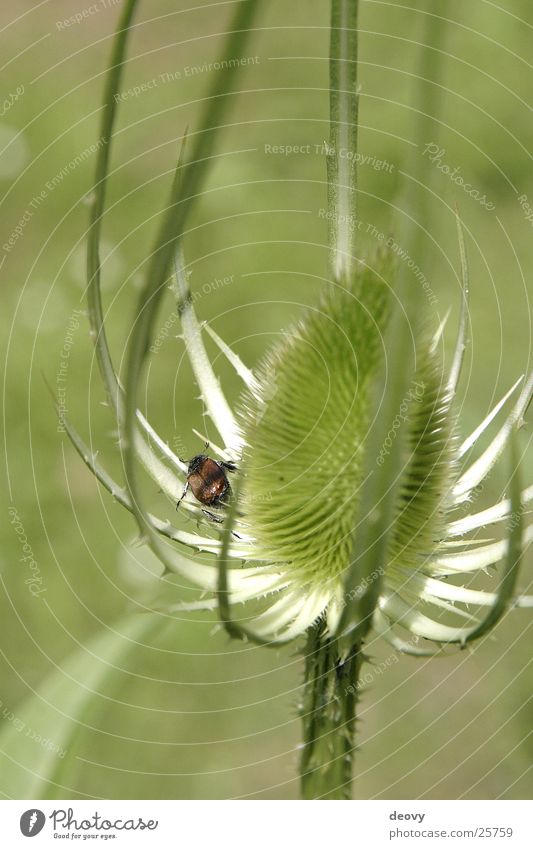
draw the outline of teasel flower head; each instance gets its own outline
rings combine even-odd
[[[63,422],[80,453],[100,480],[136,517],[142,536],[169,570],[179,574],[212,596],[172,608],[178,610],[219,607],[225,624],[246,618],[246,626],[235,626],[233,633],[267,643],[289,642],[319,622],[327,638],[350,632],[362,624],[350,619],[361,598],[367,624],[399,648],[421,654],[425,640],[439,647],[452,643],[464,644],[494,625],[509,604],[530,604],[529,598],[513,598],[520,553],[533,535],[523,516],[533,497],[533,487],[520,494],[517,471],[512,478],[510,496],[485,510],[465,512],[523,420],[532,392],[533,376],[519,380],[471,435],[460,435],[456,397],[468,326],[468,272],[462,228],[458,226],[463,288],[462,312],[455,356],[448,375],[441,358],[443,328],[417,328],[415,369],[374,457],[369,436],[376,426],[373,390],[383,370],[384,338],[388,332],[398,268],[387,249],[355,264],[351,230],[335,224],[332,234],[331,279],[320,298],[252,370],[207,324],[198,321],[181,242],[188,207],[200,184],[214,137],[201,131],[189,164],[180,161],[131,334],[125,387],[120,386],[107,345],[100,294],[99,243],[109,160],[109,144],[99,150],[88,254],[89,317],[100,369],[118,424],[125,458],[126,488],[113,481],[67,420]],[[189,493],[180,501],[188,476],[187,459],[177,457],[137,408],[137,393],[162,293],[167,290],[169,269],[181,325],[182,337],[207,414],[219,436],[209,444],[214,457],[236,465],[234,495],[227,504],[206,509]],[[350,130],[344,142],[357,149],[357,96],[355,62],[348,81],[341,80],[343,50],[356,52],[357,3],[334,2],[332,8],[333,33],[349,22],[349,42],[332,41],[332,150],[340,145],[345,126]],[[397,465],[387,542],[370,570],[359,572],[354,557],[358,537],[372,521],[364,500],[367,481],[392,454]],[[169,501],[199,521],[198,533],[182,530],[147,513],[135,470],[140,461]],[[122,62],[135,2],[128,0],[115,45],[103,114],[102,137],[111,139]],[[242,396],[234,410],[230,407],[209,360],[203,339],[208,334],[244,382]],[[346,159],[331,158],[331,205],[355,212],[356,174],[334,170],[346,167]],[[241,6],[226,51],[232,57],[248,29],[257,3]],[[217,81],[205,127],[220,119],[227,98],[218,96],[231,87],[229,79]],[[472,588],[474,577],[501,563],[505,564],[498,588]],[[502,424],[488,447],[475,458],[476,442],[498,417]],[[212,554],[219,562],[196,562],[191,551]],[[237,605],[258,601],[264,609],[241,613]],[[508,538],[496,538],[494,531],[508,523]],[[403,641],[400,634],[413,636],[423,644]],[[352,115],[352,124],[343,124],[343,114]]]
[[[382,363],[383,338],[389,318],[394,261],[384,250],[367,263],[359,263],[352,285],[331,285],[252,371],[207,324],[198,322],[184,266],[176,262],[174,288],[181,318],[183,339],[205,406],[219,437],[209,448],[218,461],[235,463],[236,471],[228,479],[240,478],[227,553],[228,603],[234,605],[233,619],[245,621],[244,636],[269,643],[285,642],[301,636],[322,618],[327,635],[335,636],[349,597],[344,581],[352,554],[354,526],[361,511],[360,495],[368,462],[365,452],[371,420],[371,390]],[[464,644],[485,629],[474,609],[493,611],[510,603],[529,605],[529,598],[514,599],[507,580],[504,598],[492,589],[471,589],[473,578],[512,557],[508,572],[515,577],[517,527],[520,531],[519,548],[531,541],[532,525],[522,528],[522,512],[533,499],[533,486],[523,492],[517,504],[509,497],[484,510],[465,512],[497,462],[514,430],[520,425],[531,397],[533,377],[519,379],[473,433],[463,438],[459,433],[455,400],[458,361],[465,342],[460,337],[451,375],[445,373],[440,353],[441,326],[419,346],[417,369],[375,465],[396,449],[396,425],[405,427],[402,464],[387,561],[375,564],[381,587],[372,618],[373,628],[400,649],[422,654],[424,645]],[[172,605],[174,611],[217,607],[218,565],[194,562],[190,550],[221,555],[227,504],[205,509],[189,491],[179,506],[197,520],[202,532],[184,532],[159,519],[150,519],[156,531],[174,542],[177,550],[168,567],[212,595],[197,602]],[[171,501],[177,503],[187,479],[187,463],[175,456],[139,412],[136,454]],[[207,356],[203,336],[210,335],[245,385],[235,411],[230,408]],[[77,447],[106,486],[129,507],[129,498],[107,475],[66,422]],[[495,436],[480,456],[474,456],[478,439],[497,418],[502,420]],[[264,608],[250,616],[240,605],[259,600]],[[497,539],[494,531],[505,525],[512,528],[507,538]],[[480,542],[475,535],[483,528],[484,538]],[[162,461],[150,445],[159,447]]]
[[[106,338],[100,294],[99,242],[109,161],[109,144],[99,149],[88,251],[88,312],[99,368],[118,423],[126,486],[115,482],[64,417],[62,423],[85,462],[116,499],[134,514],[142,537],[166,569],[201,590],[198,600],[163,604],[170,613],[216,608],[229,635],[272,646],[307,637],[303,706],[304,740],[301,765],[303,795],[336,798],[349,796],[357,678],[370,628],[404,653],[431,654],[453,644],[463,646],[489,632],[510,606],[533,606],[532,597],[516,597],[516,582],[522,554],[533,535],[527,519],[533,487],[520,492],[516,431],[522,424],[532,395],[533,376],[521,377],[470,435],[461,433],[457,393],[468,328],[468,270],[462,228],[458,219],[463,298],[456,349],[450,367],[445,368],[442,343],[446,320],[436,327],[415,318],[413,287],[405,287],[405,272],[386,249],[358,261],[353,230],[345,222],[355,220],[357,189],[355,159],[334,154],[341,149],[357,151],[357,0],[333,0],[330,75],[331,154],[328,163],[330,275],[321,297],[252,368],[194,312],[194,282],[183,255],[183,237],[190,205],[199,192],[215,138],[212,127],[221,126],[235,69],[228,61],[242,52],[258,0],[240,3],[226,49],[229,73],[218,76],[188,161],[181,158],[132,323],[123,386],[115,373]],[[137,401],[158,311],[170,280],[181,325],[181,337],[216,439],[209,438],[209,453],[231,485],[232,496],[213,505],[199,502],[188,487],[189,461],[175,455],[138,408]],[[102,138],[111,139],[126,42],[136,1],[127,0],[115,42],[104,103]],[[196,533],[148,513],[138,467],[146,469],[167,501],[199,523]],[[508,496],[480,511],[474,502],[509,444],[512,464]],[[208,335],[243,382],[242,396],[232,410],[204,347]],[[426,49],[420,80],[430,79],[438,50]],[[428,46],[437,44],[439,16],[429,16]],[[496,431],[482,452],[477,443],[492,427]],[[410,324],[399,325],[399,302]],[[383,406],[376,406],[376,387],[383,389]],[[431,109],[426,101],[419,112],[428,119]],[[405,355],[413,338],[413,362]],[[415,236],[410,254],[419,256]],[[386,366],[392,350],[391,377]],[[499,578],[489,572],[499,566]]]
[[[221,344],[247,385],[231,428],[236,437],[221,455],[233,458],[245,469],[229,553],[233,560],[254,562],[261,584],[267,580],[266,610],[247,623],[247,633],[267,641],[287,641],[302,634],[322,616],[331,637],[335,635],[346,600],[344,581],[352,553],[354,524],[361,512],[359,497],[367,464],[365,449],[370,421],[372,388],[383,357],[383,338],[390,310],[392,259],[383,251],[368,265],[360,264],[352,286],[331,286],[322,297],[264,358],[252,374]],[[440,332],[420,346],[418,366],[397,417],[407,428],[388,561],[376,564],[383,580],[373,618],[373,628],[397,645],[396,629],[437,644],[464,643],[480,629],[472,608],[494,608],[497,594],[468,587],[474,576],[505,560],[510,540],[492,538],[491,530],[514,519],[510,498],[480,512],[462,513],[490,473],[514,427],[520,423],[532,394],[533,379],[519,381],[474,433],[461,441],[455,407],[455,377],[445,375],[438,348]],[[518,396],[488,448],[476,460],[471,457],[478,439],[511,395]],[[185,325],[197,326],[190,301],[184,314]],[[482,527],[491,537],[479,542],[472,536]],[[523,504],[529,503],[533,495],[533,487],[524,493]],[[531,540],[531,525],[525,530],[523,544]],[[383,452],[396,450],[394,444],[383,446]],[[193,340],[187,331],[184,335],[186,345]]]

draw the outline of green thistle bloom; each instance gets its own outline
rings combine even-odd
[[[245,466],[229,554],[234,566],[227,571],[230,604],[262,599],[266,608],[247,621],[246,634],[268,642],[286,642],[301,635],[323,617],[328,634],[334,636],[347,599],[343,581],[351,559],[353,530],[360,508],[359,497],[366,463],[365,451],[371,412],[370,391],[380,370],[383,353],[382,337],[388,322],[393,261],[383,252],[370,265],[359,264],[353,286],[332,286],[252,372],[208,326],[198,323],[184,270],[177,264],[175,286],[185,344],[207,411],[220,435],[221,445],[210,444],[217,457]],[[443,327],[419,349],[419,362],[407,397],[398,413],[407,428],[396,512],[388,560],[375,566],[383,580],[372,623],[375,630],[399,648],[421,654],[422,648],[400,641],[395,626],[437,644],[464,643],[479,627],[470,606],[494,606],[496,593],[470,588],[472,577],[505,559],[508,540],[471,538],[471,533],[509,521],[512,510],[508,498],[481,512],[458,516],[458,508],[467,503],[495,465],[514,427],[520,423],[531,397],[533,377],[529,378],[495,438],[476,461],[468,463],[474,444],[519,387],[519,380],[471,436],[460,442],[454,406],[455,385],[444,373],[438,346]],[[186,479],[187,464],[175,456],[139,413],[138,456],[171,501],[178,501]],[[205,535],[182,531],[154,518],[154,529],[182,546],[221,555],[222,532],[190,493],[181,504],[205,528]],[[196,602],[172,606],[173,611],[215,608],[218,571],[217,565],[200,564],[180,553],[169,567],[213,596]],[[231,411],[209,361],[201,333],[209,333],[246,385],[237,413]],[[128,496],[112,482],[73,434],[76,443],[104,484],[129,507]],[[522,496],[524,507],[532,501],[532,486]],[[163,453],[163,463],[149,446],[154,442]],[[529,525],[522,541],[527,545],[533,534]],[[225,507],[209,509],[223,520]],[[398,450],[392,438],[382,451]],[[515,604],[530,605],[530,598],[520,598]]]
[[[389,288],[386,277],[394,268],[385,254],[378,261],[379,271],[361,265],[353,288],[331,287],[323,297],[265,358],[254,374],[237,368],[247,385],[239,414],[231,427],[237,438],[219,456],[237,459],[242,451],[246,472],[230,556],[256,562],[261,588],[270,575],[269,608],[247,625],[247,631],[265,640],[286,641],[306,631],[321,615],[326,617],[330,634],[334,636],[343,606],[343,577],[350,561],[353,528],[358,512],[370,411],[369,392],[380,366],[383,334],[389,312]],[[421,349],[420,360],[406,408],[407,443],[389,561],[379,565],[384,579],[373,622],[378,631],[395,642],[391,627],[398,624],[415,635],[438,643],[463,642],[476,627],[475,618],[465,607],[494,604],[495,594],[467,588],[473,574],[504,559],[507,541],[478,541],[465,537],[469,532],[509,520],[512,505],[506,500],[478,514],[456,518],[456,513],[490,472],[514,426],[521,420],[531,396],[533,378],[529,379],[498,435],[480,458],[464,470],[461,463],[508,396],[463,444],[458,438],[454,408],[454,389],[444,375],[437,349],[438,336]],[[187,323],[197,325],[189,302]],[[524,504],[532,501],[532,487],[524,493]],[[207,406],[216,425],[218,418],[212,404]],[[451,622],[442,622],[442,610],[449,614]],[[186,344],[192,345],[194,337],[184,333]],[[463,580],[465,587],[448,580],[452,577]],[[526,530],[525,543],[531,539],[531,526]],[[209,392],[207,380],[202,395]]]
[[[213,147],[214,127],[220,126],[235,70],[217,78],[188,164],[180,160],[131,331],[124,389],[119,383],[107,345],[100,296],[99,242],[109,161],[109,146],[99,151],[88,253],[89,315],[99,366],[121,433],[126,487],[116,484],[65,419],[63,423],[84,460],[112,495],[134,514],[143,537],[166,568],[199,587],[200,599],[167,607],[172,612],[217,608],[229,634],[275,645],[307,636],[303,716],[302,789],[307,798],[349,796],[354,738],[355,690],[369,626],[401,652],[431,654],[454,642],[462,645],[487,633],[510,605],[533,606],[533,597],[514,597],[521,552],[533,537],[533,526],[523,521],[533,497],[533,486],[521,494],[516,473],[511,477],[509,497],[482,511],[465,512],[508,444],[515,451],[514,431],[521,426],[533,391],[533,377],[519,379],[473,433],[461,438],[455,397],[466,343],[468,274],[462,232],[459,228],[464,297],[456,350],[449,374],[444,367],[440,345],[445,326],[419,331],[414,294],[386,251],[357,264],[354,229],[346,223],[356,219],[357,177],[354,158],[340,157],[339,150],[357,151],[357,0],[332,0],[331,9],[330,96],[331,155],[328,162],[330,282],[317,306],[309,309],[252,371],[208,325],[198,322],[182,252],[182,239],[190,206],[199,193]],[[174,260],[173,287],[184,343],[205,409],[220,437],[209,445],[214,457],[237,466],[235,491],[227,504],[206,508],[187,489],[188,463],[174,454],[137,408],[137,394],[151,341],[154,319]],[[125,46],[137,0],[126,0],[108,75],[101,136],[111,140]],[[197,534],[182,530],[146,512],[136,470],[140,462],[167,499],[199,522]],[[207,332],[245,385],[236,410],[230,408],[203,344]],[[251,0],[238,8],[225,53],[228,61],[242,51],[258,2]],[[383,386],[387,422],[375,420],[374,394],[389,351],[398,353],[391,381]],[[420,80],[432,78],[441,20],[436,14],[430,20]],[[416,366],[401,362],[411,344],[392,309],[394,284],[416,339]],[[473,460],[476,443],[507,404],[511,407],[489,445]],[[471,583],[498,564],[502,566],[499,585],[480,590]],[[419,141],[431,111],[426,98],[420,109]],[[212,555],[216,562],[204,563],[189,554],[191,550]],[[508,523],[507,539],[494,531]]]
[[[228,620],[230,605],[263,599],[264,609],[247,621],[246,635],[263,641],[284,642],[304,634],[314,623],[323,622],[327,639],[361,624],[350,620],[353,599],[364,595],[372,579],[376,586],[366,613],[376,630],[400,648],[413,650],[395,634],[395,627],[440,645],[472,639],[498,620],[512,596],[521,549],[532,537],[531,525],[523,532],[522,511],[533,498],[533,487],[486,510],[461,517],[457,513],[487,477],[528,407],[533,384],[530,376],[493,442],[475,462],[469,463],[474,444],[518,387],[518,382],[472,435],[460,442],[454,401],[466,335],[466,290],[456,355],[447,378],[438,351],[443,328],[417,341],[417,365],[412,380],[375,462],[377,468],[391,452],[401,460],[388,542],[370,574],[367,567],[357,581],[357,562],[353,564],[354,541],[366,520],[361,498],[369,466],[368,434],[373,429],[371,392],[382,369],[395,269],[391,257],[384,251],[367,264],[353,264],[352,232],[341,225],[331,235],[332,281],[320,300],[252,372],[211,329],[197,321],[181,250],[181,236],[191,198],[197,194],[213,143],[213,134],[200,132],[192,163],[184,167],[180,158],[169,204],[152,258],[131,339],[125,388],[119,385],[106,340],[100,296],[99,242],[109,159],[109,145],[99,152],[88,256],[89,315],[100,368],[122,434],[127,488],[114,483],[69,424],[64,422],[78,450],[101,481],[134,514],[144,537],[167,568],[214,595],[174,610],[216,607],[226,592],[224,622]],[[139,460],[171,502],[179,501],[187,478],[187,463],[175,455],[136,408],[136,394],[154,318],[174,255],[174,290],[186,348],[207,412],[220,435],[220,446],[210,443],[218,459],[235,461],[241,470],[238,502],[229,507],[234,533],[215,523],[189,493],[180,506],[199,521],[204,533],[189,533],[147,514],[140,502],[134,467]],[[343,141],[357,150],[357,63],[342,60],[357,51],[357,2],[332,3],[331,121],[333,150]],[[126,41],[136,2],[128,0],[115,42],[106,91],[101,137],[111,139]],[[208,332],[246,385],[237,411],[231,410],[208,359],[202,333]],[[342,178],[330,175],[330,205],[355,210],[356,172],[352,166]],[[236,55],[258,4],[252,1],[239,7],[226,55]],[[471,577],[503,561],[507,564],[497,593],[470,588]],[[210,109],[204,115],[204,130],[221,117],[234,70],[225,81],[217,80]],[[480,528],[491,528],[514,518],[509,540],[472,538]],[[219,564],[200,563],[184,554],[184,547],[218,556]],[[469,605],[489,606],[489,615],[478,625]],[[462,233],[459,227],[465,290],[467,273]],[[177,544],[178,550],[160,541],[161,535]],[[396,440],[396,418],[404,436]],[[224,558],[235,564],[225,573]],[[226,509],[212,508],[222,519]]]

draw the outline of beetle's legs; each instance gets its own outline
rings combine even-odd
[[[203,509],[202,511],[207,518],[216,523],[220,524],[224,522],[223,518],[216,516],[208,510]],[[232,531],[232,536],[239,540],[242,539],[236,532]]]
[[[212,521],[219,524],[223,523],[224,519],[220,517],[217,516],[209,511],[205,509],[201,510],[205,516]]]
[[[236,472],[237,470],[237,466],[235,463],[227,461],[220,461],[220,465],[226,470],[230,472]]]
[[[179,507],[181,502],[184,498],[186,495],[189,488],[189,483],[187,479],[182,494],[176,505],[176,511],[177,511]]]

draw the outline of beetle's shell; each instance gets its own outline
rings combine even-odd
[[[196,499],[203,504],[209,506],[213,506],[223,501],[229,494],[230,488],[224,468],[214,460],[208,457],[201,456],[192,460],[189,469],[188,482],[191,490]]]

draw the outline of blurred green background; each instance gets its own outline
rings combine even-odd
[[[111,643],[123,653],[116,656],[94,638],[124,628],[119,622],[161,591],[151,556],[135,544],[135,523],[96,483],[58,429],[42,375],[55,386],[65,340],[71,345],[66,386],[67,412],[110,470],[120,479],[120,456],[84,319],[71,321],[83,307],[85,238],[104,72],[120,5],[109,0],[38,3],[5,1],[0,11],[5,42],[0,147],[5,460],[1,569],[1,715],[11,743],[1,767],[0,791],[4,797],[32,796],[45,767],[55,777],[44,793],[55,798],[297,798],[299,723],[296,714],[303,666],[294,647],[279,652],[232,644],[216,626],[215,616],[139,618]],[[305,305],[316,301],[327,268],[325,158],[318,149],[328,136],[328,2],[269,0],[259,16],[226,126],[219,134],[206,188],[195,207],[185,242],[198,311],[251,366]],[[436,169],[426,253],[420,264],[438,300],[426,309],[433,324],[453,306],[446,344],[451,351],[459,304],[458,251],[453,210],[456,202],[465,222],[472,277],[471,334],[461,397],[461,428],[467,434],[518,376],[531,368],[532,229],[518,198],[524,194],[533,207],[531,120],[533,10],[528,0],[508,0],[505,10],[486,0],[450,0],[443,108],[430,140],[493,208],[487,209]],[[357,798],[530,798],[533,784],[532,616],[523,610],[513,612],[474,650],[431,661],[397,657],[386,644],[371,642],[370,678],[362,696],[354,794]],[[179,140],[187,127],[194,133],[215,70],[203,67],[217,59],[235,4],[160,1],[140,4],[124,81],[104,226],[103,288],[109,339],[119,371],[139,285],[168,190]],[[414,134],[413,83],[422,14],[432,3],[405,4],[365,0],[360,11],[361,153],[387,162],[387,168],[360,167],[361,254],[377,247],[371,231],[396,232],[401,180]],[[192,427],[211,432],[174,328],[153,357],[145,402],[150,419],[183,457],[197,452],[201,444]],[[15,509],[40,572],[42,593],[33,595],[9,508]],[[503,493],[507,468],[502,460],[479,500],[488,505]],[[241,390],[225,362],[210,348],[231,402]],[[152,506],[168,516],[173,510],[151,486]],[[304,145],[291,155],[268,152],[272,145]],[[97,695],[81,712],[74,705],[88,688]],[[520,578],[522,590],[532,581],[531,555]],[[169,297],[158,319],[161,328],[174,308]],[[524,453],[524,474],[531,483],[532,453]],[[103,680],[91,681],[91,666],[107,672]]]

